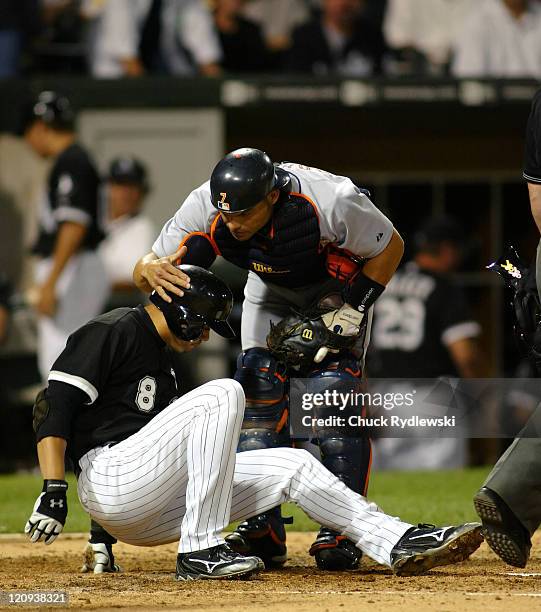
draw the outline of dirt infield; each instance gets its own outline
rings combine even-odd
[[[313,610],[356,612],[366,609],[376,612],[394,610],[468,612],[541,609],[541,534],[535,537],[533,558],[526,570],[517,570],[501,563],[484,544],[471,560],[456,566],[434,570],[427,576],[412,578],[395,578],[390,571],[365,560],[359,572],[325,573],[318,571],[306,551],[313,538],[313,533],[289,533],[290,560],[283,570],[264,573],[249,581],[177,583],[172,579],[177,546],[171,545],[150,549],[142,549],[120,544],[116,546],[117,561],[125,568],[123,574],[98,576],[78,573],[85,541],[84,537],[65,534],[51,546],[32,545],[19,536],[0,536],[0,590],[11,592],[19,590],[44,590],[67,591],[71,608],[160,610],[167,609],[231,612],[270,610],[274,612],[306,612]],[[11,605],[0,609],[12,609],[23,607]]]

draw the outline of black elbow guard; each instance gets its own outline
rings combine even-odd
[[[188,234],[188,236],[182,245],[187,247],[187,253],[182,259],[182,264],[189,264],[196,265],[208,269],[215,261],[217,254],[217,248],[213,241],[207,234],[197,233]]]
[[[46,397],[46,389],[43,389],[37,394],[33,408],[33,431],[37,434],[41,426],[47,418],[49,414],[50,408],[48,401]]]
[[[369,278],[360,271],[356,276],[353,282],[345,289],[344,296],[344,300],[359,311],[364,312],[374,304],[377,299],[385,290],[385,286]]]
[[[71,428],[71,410],[62,402],[55,402],[51,398],[47,387],[38,393],[33,408],[33,427],[38,443],[43,437],[53,436],[63,438],[67,440],[70,438]]]

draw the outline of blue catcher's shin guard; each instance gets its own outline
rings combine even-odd
[[[350,424],[349,417],[363,414],[363,407],[357,405],[352,398],[346,405],[342,406],[339,413],[346,425],[316,427],[314,433],[319,446],[323,465],[352,490],[364,496],[367,490],[371,461],[371,446],[369,437],[362,431]],[[307,390],[313,393],[321,393],[326,390],[339,392],[345,398],[361,391],[361,373],[356,359],[352,356],[346,356],[333,363],[327,361],[309,375],[310,381]],[[323,526],[309,552],[315,557],[318,568],[326,570],[335,570],[356,569],[359,565],[362,553],[354,544],[344,536]],[[338,408],[331,406],[320,406],[315,409],[314,417],[325,417],[336,414]]]
[[[268,350],[261,348],[253,348],[244,352],[239,356],[235,378],[243,387],[246,397],[246,405],[244,419],[239,441],[238,452],[284,446],[290,446],[288,413],[287,380],[285,368],[275,360]],[[240,523],[236,530],[226,537],[226,541],[237,553],[259,556],[268,568],[281,567],[287,559],[286,534],[284,524],[293,521],[282,517],[280,506]]]

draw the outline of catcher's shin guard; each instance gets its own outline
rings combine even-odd
[[[316,563],[319,569],[335,571],[353,570],[358,568],[363,553],[357,548],[353,542],[337,532],[322,526],[315,541],[309,549],[309,554],[315,557]]]
[[[272,448],[289,445],[288,412],[288,400],[286,390],[287,379],[285,368],[278,363],[268,350],[261,348],[252,348],[239,355],[236,372],[234,377],[243,387],[246,398],[246,405],[243,424],[238,448],[239,452],[257,449]]]
[[[252,348],[242,353],[238,359],[235,378],[243,387],[246,397],[246,405],[244,419],[239,441],[238,452],[261,449],[289,446],[288,399],[286,389],[287,381],[285,368],[264,348]],[[284,564],[287,558],[286,537],[284,525],[288,520],[281,517],[280,506],[268,512],[251,518],[239,525],[235,531],[226,537],[228,544],[237,552],[249,555],[255,555],[262,559],[267,567],[279,567]]]
[[[265,513],[251,518],[239,524],[235,531],[225,537],[227,543],[234,551],[247,556],[255,555],[263,561],[267,569],[283,567],[287,559],[286,534],[284,524],[289,524],[293,522],[292,518],[282,518],[280,507],[276,507]]]
[[[345,356],[331,364],[328,359],[321,367],[310,374],[309,390],[314,393],[320,393],[326,390],[338,392],[351,399],[346,404],[339,407],[331,406],[323,406],[315,407],[314,416],[325,418],[331,415],[339,414],[345,424],[344,426],[316,426],[314,432],[320,451],[323,465],[351,489],[362,495],[366,495],[371,461],[371,446],[369,437],[361,430],[350,422],[350,417],[363,414],[363,407],[357,405],[352,398],[354,394],[361,391],[360,371],[357,360],[352,356]],[[362,553],[350,540],[323,526],[309,552],[314,556],[319,569],[332,570],[357,569]]]

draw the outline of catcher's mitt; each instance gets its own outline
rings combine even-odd
[[[357,336],[341,336],[330,331],[323,322],[320,313],[316,316],[293,312],[276,324],[271,323],[271,328],[266,340],[268,348],[275,358],[289,367],[307,367],[311,365],[319,349],[324,346],[337,350],[350,349],[357,340]]]

